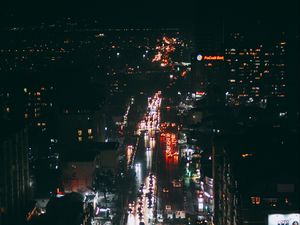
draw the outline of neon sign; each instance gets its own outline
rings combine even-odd
[[[202,59],[206,60],[221,61],[222,61],[224,60],[224,56],[204,56],[204,58]]]
[[[205,95],[205,92],[203,91],[196,91],[196,95]]]
[[[219,55],[215,56],[206,56],[206,55],[204,56],[200,54],[198,54],[196,58],[198,62],[199,61],[205,60],[208,61],[224,61],[224,56]]]

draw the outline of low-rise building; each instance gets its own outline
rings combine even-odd
[[[72,192],[74,191],[82,193],[87,192],[94,189],[96,180],[96,177],[100,174],[110,174],[113,176],[118,171],[119,153],[118,148],[119,144],[115,142],[101,142],[97,143],[84,144],[79,145],[77,149],[73,149],[73,152],[68,151],[65,155],[63,159],[62,168],[62,181],[64,188],[65,192]]]

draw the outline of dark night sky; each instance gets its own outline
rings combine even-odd
[[[0,11],[2,15],[14,13],[16,22],[33,23],[40,20],[56,18],[60,16],[91,17],[99,19],[105,22],[120,25],[157,26],[170,26],[191,27],[203,24],[221,16],[225,17],[229,25],[241,27],[246,24],[251,25],[255,24],[255,21],[263,21],[275,29],[279,27],[286,27],[289,23],[299,24],[297,16],[299,20],[299,0],[277,1],[269,1],[271,0],[261,1],[256,0],[250,1],[243,1],[231,0],[225,1],[217,0],[213,1],[193,0],[189,0],[157,1],[159,0],[149,1],[138,0],[130,1],[104,1],[100,0],[96,1],[86,0],[63,1],[53,0],[29,1],[11,0],[4,3],[0,3]]]

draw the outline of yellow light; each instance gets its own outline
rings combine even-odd
[[[244,158],[250,157],[254,156],[254,154],[247,153],[240,155]]]

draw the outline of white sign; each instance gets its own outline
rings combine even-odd
[[[291,213],[293,214],[272,214],[268,215],[268,225],[300,225],[300,214],[296,213]]]

